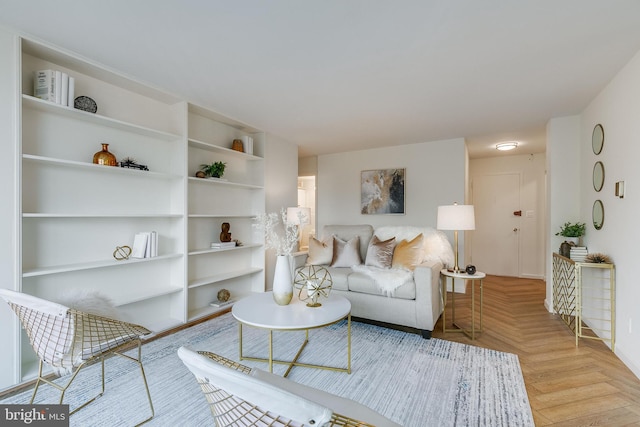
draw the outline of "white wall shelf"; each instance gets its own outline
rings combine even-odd
[[[182,215],[176,214],[130,214],[126,213],[120,214],[87,214],[65,213],[23,213],[23,218],[99,218],[170,218],[182,218]]]
[[[22,158],[26,161],[35,162],[68,168],[79,168],[98,173],[113,174],[125,174],[134,177],[140,177],[170,180],[182,179],[182,175],[162,173],[119,167],[105,166],[86,162],[82,162],[39,156],[24,154]]]
[[[238,219],[242,218],[249,219],[253,219],[257,216],[253,215],[235,215],[213,214],[189,214],[188,217],[191,218],[224,218],[231,219],[235,218]]]
[[[123,306],[133,304],[138,302],[145,301],[150,299],[172,294],[179,293],[184,291],[183,287],[173,286],[172,288],[171,286],[166,288],[157,288],[150,292],[147,291],[126,293],[113,298],[113,301],[116,306]]]
[[[229,186],[249,189],[253,189],[260,190],[264,189],[264,186],[260,185],[256,185],[239,183],[216,179],[189,177],[189,181],[199,183],[197,184],[212,185]]]
[[[219,252],[231,251],[244,250],[256,248],[260,248],[263,246],[260,244],[248,244],[246,245],[239,246],[228,248],[209,248],[197,249],[189,251],[188,256],[196,255],[201,255]]]
[[[207,277],[204,277],[190,282],[188,288],[195,288],[220,282],[240,277],[251,275],[262,272],[264,270],[260,268],[250,268],[252,269],[230,271],[223,273]]]
[[[190,147],[205,150],[222,153],[239,158],[244,159],[251,161],[262,161],[265,160],[261,157],[234,150],[229,148],[222,147],[214,144],[192,139],[188,140]]]
[[[150,128],[100,115],[64,106],[36,98],[30,95],[23,94],[23,107],[30,108],[50,113],[59,114],[70,118],[76,120],[84,121],[88,123],[96,124],[126,131],[167,141],[179,140],[181,136],[159,130]]]
[[[170,254],[149,258],[130,258],[127,260],[118,261],[113,259],[91,262],[46,267],[42,267],[31,269],[27,269],[23,271],[23,278],[32,277],[63,273],[100,268],[115,267],[121,267],[133,264],[140,263],[156,262],[167,259],[182,257],[182,254]]]

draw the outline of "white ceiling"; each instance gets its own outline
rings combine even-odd
[[[194,102],[298,144],[302,156],[463,137],[469,142],[471,157],[495,156],[494,143],[509,139],[522,140],[517,154],[544,152],[545,124],[550,118],[579,113],[640,48],[640,0],[283,0],[54,0],[0,0],[0,24],[68,49]]]

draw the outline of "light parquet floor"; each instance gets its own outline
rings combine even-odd
[[[484,282],[484,332],[473,341],[464,334],[442,332],[442,317],[438,322],[433,333],[435,337],[517,354],[519,358],[536,426],[640,426],[640,381],[601,341],[582,339],[576,348],[574,335],[559,317],[548,312],[544,307],[545,285],[544,281],[495,276],[487,276]],[[468,290],[466,295],[456,294],[456,322],[467,324],[470,317],[470,294]],[[447,307],[447,323],[450,328],[450,307]]]

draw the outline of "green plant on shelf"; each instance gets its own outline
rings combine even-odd
[[[584,235],[586,230],[586,224],[578,222],[576,223],[566,222],[560,227],[560,231],[555,234],[556,236],[571,237],[580,237]]]
[[[221,178],[224,174],[226,163],[221,161],[220,161],[209,164],[202,164],[201,169],[207,177]]]

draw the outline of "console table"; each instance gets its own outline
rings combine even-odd
[[[554,310],[574,333],[577,347],[580,338],[603,340],[611,342],[611,351],[615,350],[615,264],[577,262],[554,252],[553,257],[553,304]]]

